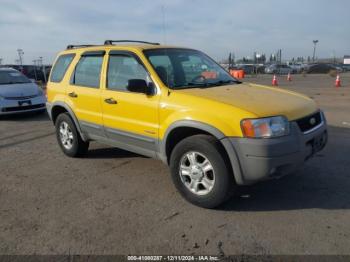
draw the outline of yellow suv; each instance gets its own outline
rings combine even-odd
[[[203,207],[212,208],[222,203],[230,197],[238,185],[251,184],[260,180],[277,177],[293,172],[306,160],[324,147],[327,141],[326,121],[324,115],[310,98],[299,94],[272,87],[243,83],[232,77],[214,61],[202,52],[196,50],[162,45],[140,41],[116,41],[108,40],[102,45],[69,46],[58,55],[52,70],[47,88],[48,103],[47,110],[56,128],[58,143],[65,154],[71,157],[81,156],[87,152],[90,141],[97,141],[153,158],[159,159],[170,166],[172,180],[182,196],[192,203]]]

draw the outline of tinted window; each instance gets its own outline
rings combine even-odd
[[[103,60],[103,56],[82,56],[76,66],[74,74],[72,83],[76,85],[83,86],[99,88],[100,84],[100,78],[101,68]]]
[[[52,70],[50,80],[52,82],[61,82],[69,66],[75,55],[73,54],[66,54],[68,55],[63,55],[58,58]]]
[[[107,80],[107,89],[127,91],[128,81],[131,79],[142,79],[146,81],[146,82],[150,82],[147,71],[144,68],[133,56],[125,55],[111,55],[109,59],[108,67]]]
[[[25,76],[21,73],[17,71],[13,70],[9,71],[0,71],[0,85],[9,84],[15,84],[26,83],[30,83],[31,81]]]

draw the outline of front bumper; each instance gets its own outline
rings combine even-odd
[[[317,152],[323,149],[327,142],[328,135],[325,119],[318,128],[308,133],[303,133],[300,129],[296,122],[291,122],[291,133],[287,136],[278,138],[262,139],[240,138],[226,138],[225,148],[229,148],[229,144],[232,146],[231,153],[236,155],[230,157],[232,166],[238,163],[240,168],[234,168],[235,177],[238,184],[251,184],[261,180],[283,176],[294,172],[307,160]],[[232,162],[232,159],[237,160]]]
[[[0,115],[6,115],[17,114],[27,112],[31,112],[43,110],[46,108],[46,98],[43,94],[42,96],[38,96],[28,99],[20,100],[22,99],[14,100],[6,99],[2,99],[0,102]]]

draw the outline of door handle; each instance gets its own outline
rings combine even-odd
[[[74,92],[70,92],[72,93],[68,93],[69,96],[73,98],[77,98],[79,96]]]
[[[117,101],[115,99],[111,98],[108,98],[104,100],[106,103],[111,104],[117,104]]]

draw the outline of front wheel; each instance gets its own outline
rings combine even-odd
[[[233,194],[235,187],[235,183],[231,169],[225,152],[220,143],[213,137],[205,135],[196,135],[187,138],[178,143],[175,147],[171,155],[170,164],[172,179],[176,187],[184,198],[195,205],[207,208],[213,208],[225,202]]]
[[[74,157],[79,157],[84,155],[88,152],[89,142],[83,141],[74,123],[71,118],[67,113],[63,113],[58,116],[55,123],[57,140],[62,150],[67,156]]]

